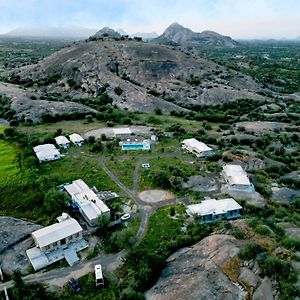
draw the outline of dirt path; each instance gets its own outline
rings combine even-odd
[[[55,269],[47,272],[39,272],[25,276],[23,278],[24,282],[29,283],[35,282],[37,281],[45,283],[53,287],[63,287],[71,277],[78,278],[87,274],[93,271],[96,264],[101,264],[105,272],[106,271],[112,271],[116,269],[121,263],[120,258],[126,255],[126,251],[124,250],[114,255],[105,255],[99,256],[89,261],[83,261],[76,264],[72,266],[59,269]],[[13,280],[0,284],[0,291],[5,288],[11,288],[14,284]]]
[[[123,250],[114,255],[105,255],[99,256],[89,261],[82,261],[72,266],[59,269],[55,269],[47,272],[42,271],[22,277],[26,283],[31,283],[36,281],[46,283],[53,289],[64,286],[66,284],[70,277],[79,278],[93,271],[95,264],[102,264],[104,271],[112,272],[121,264],[120,257],[126,256],[127,252]],[[132,191],[125,186],[106,166],[103,160],[96,159],[103,170],[118,186],[122,191],[132,199],[139,209],[139,214],[141,217],[141,223],[136,235],[136,241],[135,246],[137,246],[143,238],[147,230],[150,215],[158,208],[167,205],[176,203],[177,199],[171,199],[150,205],[141,200],[136,194],[136,192],[138,185],[138,167],[142,158],[139,158],[135,172],[135,180],[134,191]],[[4,290],[4,288],[10,288],[15,284],[12,280],[4,283],[0,283],[0,291]],[[146,156],[149,158],[154,156],[153,154]],[[170,157],[176,156],[174,153]]]

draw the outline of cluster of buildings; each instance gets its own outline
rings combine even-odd
[[[52,144],[44,144],[34,147],[33,149],[39,161],[40,162],[44,162],[56,160],[60,159],[61,157],[60,151]],[[81,146],[83,144],[84,140],[79,134],[75,133],[74,133],[69,136],[69,139],[64,136],[61,136],[55,137],[55,141],[59,148],[63,148],[65,149],[69,147],[71,142],[75,145],[77,146]]]
[[[69,265],[72,265],[79,260],[77,252],[88,247],[87,243],[83,238],[83,230],[78,221],[72,218],[68,214],[64,213],[56,220],[59,222],[33,232],[31,234],[36,246],[26,251],[28,257],[35,271],[47,266],[61,259],[65,258]],[[104,202],[97,195],[93,190],[89,188],[83,180],[79,179],[74,181],[70,184],[64,185],[64,189],[71,197],[72,208],[80,212],[82,216],[90,226],[97,226],[98,218],[103,215],[108,217],[110,220],[110,210]],[[110,199],[113,197],[118,197],[117,193],[106,192],[99,193],[102,198]]]
[[[83,230],[79,223],[64,212],[58,219],[57,223],[31,233],[36,246],[27,250],[27,255],[36,271],[59,260],[65,258],[70,265],[78,261],[77,252],[88,247],[87,243],[83,238]],[[78,211],[90,226],[96,226],[98,222],[99,216],[107,216],[110,220],[110,210],[105,203],[105,199],[112,199],[118,197],[116,193],[106,192],[99,193],[95,187],[90,188],[83,180],[79,179],[70,183],[62,185],[62,190],[69,194],[71,199],[70,203],[73,210]],[[214,199],[205,200],[198,204],[188,205],[186,210],[187,214],[198,219],[203,223],[209,223],[218,220],[227,220],[239,217],[242,207],[232,198],[218,200]],[[250,192],[254,191],[254,187],[251,183],[246,173],[240,165],[228,164],[223,167],[221,175],[224,179],[225,183],[230,191],[235,191]],[[193,138],[182,140],[182,148],[194,154],[198,157],[207,157],[215,154],[213,149],[204,143]],[[136,137],[128,137],[120,142],[121,150],[150,150],[151,146],[151,142],[157,141],[157,137],[153,135],[150,140]],[[33,148],[40,162],[59,159],[61,155],[58,149],[52,144],[44,144]],[[69,136],[69,139],[64,136],[59,136],[55,138],[56,144],[61,148],[68,148],[71,142],[80,147],[84,140],[79,134],[74,133]],[[122,127],[115,135],[125,135],[129,133],[128,129]],[[143,163],[142,168],[150,168],[150,163]]]

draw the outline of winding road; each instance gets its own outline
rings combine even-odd
[[[57,289],[58,287],[62,287],[66,284],[70,277],[78,278],[94,271],[94,264],[101,264],[105,271],[113,272],[121,263],[120,258],[126,256],[127,250],[123,250],[113,255],[100,255],[89,261],[82,261],[72,266],[52,270],[45,272],[42,271],[32,274],[23,277],[24,282],[28,283],[37,282],[42,282],[49,285],[50,289]],[[126,195],[132,199],[138,208],[141,219],[140,225],[136,235],[136,241],[134,246],[137,246],[143,238],[147,230],[149,217],[157,208],[167,205],[173,204],[177,202],[177,199],[172,199],[151,204],[144,202],[137,196],[138,184],[138,172],[141,161],[154,156],[154,154],[146,155],[140,156],[136,163],[134,174],[134,179],[133,191],[129,189],[107,168],[103,159],[96,159],[93,157],[99,164],[102,169],[117,185]],[[0,284],[0,291],[10,288],[14,285],[14,281],[11,280]],[[160,157],[178,157],[178,153],[161,153]]]

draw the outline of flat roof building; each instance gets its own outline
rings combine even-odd
[[[61,217],[57,218],[59,222],[35,231],[31,233],[36,246],[26,251],[26,253],[34,269],[38,270],[64,258],[65,258],[70,265],[72,265],[79,260],[76,252],[88,247],[87,242],[83,239],[82,234],[83,229],[76,220],[72,218],[64,212]]]
[[[72,198],[72,200],[77,206],[80,212],[86,220],[91,226],[97,226],[98,216],[105,215],[110,218],[110,210],[102,200],[100,200],[93,190],[90,189],[83,180],[79,179],[74,181],[70,184],[63,187],[69,194]]]
[[[78,146],[81,146],[83,144],[84,140],[84,138],[80,135],[76,133],[74,133],[70,135],[69,138],[72,143]]]
[[[76,220],[70,217],[64,213],[59,223],[56,223],[46,227],[38,230],[32,233],[33,238],[37,247],[42,251],[51,251],[56,248],[60,246],[68,243],[77,239],[82,238],[82,233],[83,229]]]
[[[56,144],[60,147],[63,148],[68,148],[70,144],[70,141],[64,136],[57,136],[59,137],[55,137]]]
[[[214,154],[213,149],[206,145],[205,143],[201,142],[194,138],[189,138],[191,139],[186,139],[182,141],[182,148],[192,153],[196,154],[197,157],[204,157],[209,156]]]
[[[240,165],[233,165],[229,164],[224,166],[221,174],[224,178],[229,188],[229,189],[233,190],[250,191],[248,192],[254,191],[254,187],[251,183],[249,179],[247,174]]]
[[[203,223],[207,223],[215,221],[215,220],[230,219],[236,218],[240,216],[240,211],[242,208],[234,199],[230,198],[226,199],[219,200],[213,199],[205,200],[198,204],[188,205],[186,210],[189,215],[195,217],[199,217]]]
[[[56,147],[52,144],[42,144],[44,145],[39,145],[35,147],[33,147],[33,149],[39,161],[39,162],[43,162],[56,160],[61,158],[61,156],[59,150],[55,148]]]

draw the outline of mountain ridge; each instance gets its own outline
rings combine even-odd
[[[92,98],[96,99],[104,91],[112,100],[112,104],[122,109],[127,109],[131,111],[152,112],[159,107],[163,112],[180,111],[188,109],[196,105],[212,105],[219,104],[236,99],[263,99],[265,98],[256,92],[263,92],[262,87],[252,78],[220,65],[199,56],[192,55],[188,52],[162,45],[137,41],[126,38],[118,39],[109,36],[101,39],[80,41],[62,49],[41,60],[36,64],[17,68],[5,75],[12,83],[14,78],[19,78],[19,82],[23,82],[47,93],[55,93],[75,99]],[[116,94],[115,89],[120,87],[122,91],[121,95]]]
[[[162,35],[150,41],[153,43],[163,44],[170,45],[177,45],[189,48],[194,46],[221,47],[233,48],[238,46],[239,44],[238,42],[234,41],[231,37],[222,35],[216,32],[208,30],[203,31],[199,33],[195,32],[190,29],[183,26],[175,22],[168,26],[165,30]]]

